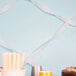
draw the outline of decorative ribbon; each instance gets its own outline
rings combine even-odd
[[[10,48],[10,47],[5,41],[1,40],[0,41],[0,47],[1,47],[5,49],[10,52],[13,52],[14,50]]]
[[[34,51],[29,57],[27,57],[25,62],[30,64],[33,65],[34,65],[33,61],[32,60],[34,56],[38,54],[42,51],[43,51],[43,47],[44,49],[48,43],[52,41],[60,34],[65,31],[68,26],[76,27],[76,25],[73,25],[72,23],[72,19],[76,17],[75,15],[70,19],[65,18],[61,16],[59,16],[54,13],[53,12],[53,11],[49,9],[49,8],[44,5],[43,5],[36,0],[27,0],[32,3],[38,8],[42,11],[57,18],[63,22],[64,22],[64,25],[62,26],[58,29],[57,30],[51,38],[42,44],[36,49]],[[0,10],[0,14],[4,13],[5,12],[11,8],[16,1],[17,0],[12,0],[12,2],[7,4],[2,8]],[[13,48],[12,50],[4,41],[0,40],[0,46],[6,49],[11,52],[13,52]]]
[[[62,21],[62,22],[67,23],[68,19],[64,17],[58,15],[54,13],[54,11],[50,9],[46,6],[42,4],[36,0],[27,0],[33,4],[39,9],[45,13],[53,16],[57,18]],[[71,24],[73,23],[68,23],[70,26],[75,27],[76,27],[76,25]],[[76,16],[75,14],[74,18]]]
[[[2,14],[9,10],[11,7],[12,9],[12,7],[16,2],[16,0],[12,0],[12,1],[8,3],[1,8],[0,9],[0,14]]]
[[[38,54],[42,51],[44,51],[42,49],[46,47],[46,45],[55,39],[58,35],[60,33],[64,32],[69,25],[73,27],[76,27],[76,25],[73,25],[72,22],[72,18],[73,20],[76,16],[75,14],[71,19],[67,19],[63,17],[57,15],[53,13],[54,12],[47,7],[43,5],[36,0],[27,0],[30,1],[32,3],[38,8],[45,13],[46,13],[55,17],[64,22],[64,25],[62,26],[58,29],[57,30],[51,38],[44,43],[42,44],[36,49],[34,51],[28,58],[28,62],[32,64],[30,65],[34,65],[34,62],[31,60],[35,57],[34,56]]]

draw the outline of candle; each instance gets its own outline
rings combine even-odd
[[[17,58],[16,56],[16,70],[20,70],[21,68],[21,64],[20,63],[21,59],[20,54],[16,54]]]
[[[16,57],[17,59],[16,53],[13,53],[13,60],[12,69],[15,70],[16,68],[16,59],[17,61]]]
[[[12,53],[8,53],[8,70],[11,70],[12,68],[13,61],[13,57]]]
[[[3,56],[3,69],[6,70],[8,69],[8,62],[9,64],[8,59],[8,53],[4,53]]]

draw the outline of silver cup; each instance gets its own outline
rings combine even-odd
[[[42,71],[42,66],[34,65],[36,66],[32,66],[31,75],[32,76],[39,76],[39,71]]]

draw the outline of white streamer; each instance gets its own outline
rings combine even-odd
[[[29,62],[33,65],[34,65],[32,60],[34,57],[34,56],[38,54],[42,51],[44,50],[40,50],[44,47],[45,48],[48,43],[52,41],[56,38],[58,34],[64,32],[69,25],[74,26],[76,25],[72,25],[72,20],[74,17],[74,16],[70,19],[66,20],[68,19],[65,19],[62,17],[56,15],[49,9],[45,6],[41,4],[35,0],[31,0],[31,2],[37,7],[41,10],[46,13],[54,16],[64,22],[66,23],[58,29],[52,37],[53,38],[51,38],[47,41],[38,47],[32,54],[32,55],[27,58],[28,64]],[[29,0],[29,1],[30,1],[30,0]]]
[[[13,48],[12,50],[9,45],[4,41],[2,40],[0,40],[0,47],[1,47],[9,51],[9,52],[13,52]]]
[[[12,7],[16,2],[16,0],[12,0],[12,1],[8,3],[1,8],[0,9],[0,14],[2,14],[9,10],[11,7],[12,9]]]
[[[67,20],[67,19],[61,16],[59,16],[53,13],[54,12],[47,7],[38,2],[39,1],[33,0],[28,0],[31,2],[37,7],[44,12],[57,18],[65,23],[65,24],[58,29],[52,37],[53,38],[51,38],[47,41],[38,47],[38,48],[32,53],[33,54],[28,57],[27,58],[27,63],[30,63],[32,66],[34,64],[32,60],[34,56],[41,52],[44,47],[50,42],[55,39],[58,35],[60,33],[64,32],[69,25],[73,26],[71,27],[76,27],[76,26],[72,24],[72,20],[71,19]],[[12,0],[12,2],[7,4],[3,7],[0,9],[0,14],[4,13],[5,12],[11,8],[14,4],[16,1],[17,0]],[[11,53],[13,51],[4,41],[0,40],[0,46],[10,51]]]
[[[65,31],[69,24],[67,23],[64,24],[64,25],[57,30],[51,38],[44,43],[42,44],[36,49],[34,51],[27,59],[27,63],[32,64],[30,65],[35,65],[33,61],[32,61],[35,55],[36,57],[40,52],[44,51],[43,50],[46,46],[47,45],[55,39],[56,39],[56,37],[60,34]]]
[[[38,8],[45,13],[46,13],[53,16],[57,18],[63,22],[66,23],[67,20],[68,22],[67,18],[65,18],[61,16],[56,15],[53,10],[50,9],[46,6],[42,4],[36,0],[27,0],[32,3]],[[76,27],[76,25],[74,25],[70,23],[69,24],[70,26],[75,27]]]

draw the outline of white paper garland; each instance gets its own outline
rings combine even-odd
[[[6,12],[7,11],[12,8],[12,7],[16,2],[18,0],[12,0],[12,1],[6,4],[1,8],[0,9],[0,14],[2,14]]]
[[[57,34],[64,32],[69,25],[76,27],[76,26],[72,24],[72,19],[74,19],[76,15],[74,15],[71,19],[67,19],[63,17],[59,16],[58,16],[55,14],[54,14],[52,10],[51,10],[47,7],[43,5],[36,0],[27,0],[33,3],[34,5],[42,11],[55,17],[64,22],[64,25],[59,28],[54,34],[51,38],[44,43],[42,44],[35,50],[34,51],[32,54],[32,55],[29,56],[27,61],[29,61],[27,62],[32,64],[30,65],[34,65],[33,61],[32,60],[34,57],[35,56],[41,52],[42,50],[43,52],[42,48],[44,47],[45,48],[47,44],[55,39],[57,39],[55,38],[59,35]],[[41,50],[40,51],[40,49],[41,49]]]
[[[33,65],[34,65],[33,61],[32,61],[34,56],[38,54],[42,51],[42,49],[46,47],[48,43],[54,40],[58,35],[59,34],[60,34],[66,30],[66,29],[69,25],[73,27],[76,27],[76,25],[73,25],[72,23],[72,19],[76,17],[76,15],[75,15],[70,19],[65,18],[61,16],[56,15],[54,12],[47,7],[36,0],[27,0],[32,3],[38,8],[42,11],[46,13],[47,14],[51,15],[57,18],[63,22],[64,22],[64,25],[59,28],[51,38],[44,43],[42,44],[35,50],[34,51],[30,56],[26,58],[25,62],[30,64]],[[7,11],[15,4],[16,0],[11,0],[13,1],[9,3],[4,6],[5,7],[0,8],[0,14],[5,13]],[[14,50],[10,48],[6,42],[2,40],[0,40],[0,46],[11,52],[14,52]]]

